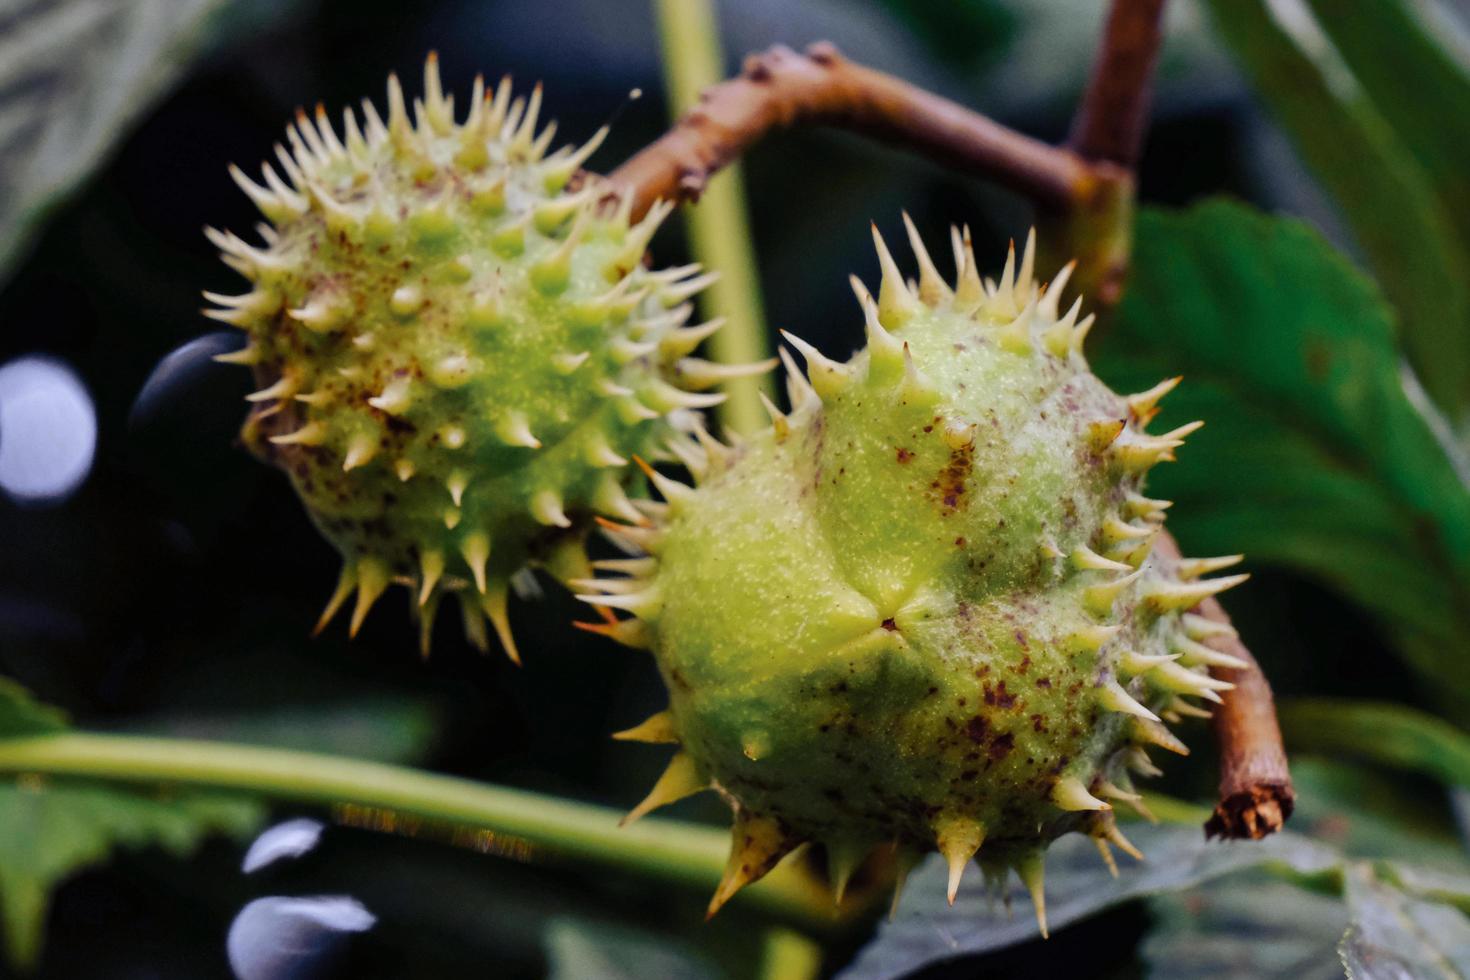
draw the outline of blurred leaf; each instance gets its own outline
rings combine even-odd
[[[1344,973],[1335,951],[1350,919],[1341,898],[1312,893],[1262,874],[1245,873],[1149,903],[1157,923],[1140,948],[1151,980],[1203,980],[1221,977],[1249,977],[1258,980],[1338,980]]]
[[[156,846],[175,856],[187,856],[208,833],[224,833],[243,838],[264,819],[264,807],[253,800],[221,794],[191,793],[153,797],[100,785],[44,783],[25,779],[0,787],[0,880],[0,906],[4,912],[8,956],[22,966],[33,965],[39,952],[51,891],[75,872],[106,860],[115,848]]]
[[[1141,388],[1178,373],[1187,380],[1167,401],[1159,428],[1201,418],[1208,424],[1182,451],[1184,463],[1154,470],[1149,492],[1179,501],[1170,524],[1186,548],[1205,555],[1244,552],[1254,560],[1295,567],[1326,581],[1378,616],[1431,695],[1450,712],[1470,712],[1470,673],[1463,669],[1470,646],[1470,496],[1452,447],[1436,437],[1434,422],[1411,398],[1395,349],[1388,312],[1372,285],[1315,232],[1297,221],[1267,216],[1230,202],[1215,201],[1181,212],[1143,211],[1139,216],[1132,280],[1096,364],[1115,386]]]
[[[1279,865],[1303,876],[1314,876],[1337,869],[1341,860],[1333,849],[1287,831],[1258,842],[1206,842],[1197,826],[1130,826],[1128,833],[1148,860],[1124,866],[1118,879],[1112,879],[1089,839],[1072,834],[1054,843],[1045,860],[1049,923],[1053,931],[1120,903],[1144,896],[1186,889],[1237,870],[1266,864]],[[977,871],[966,877],[954,907],[945,901],[946,866],[933,855],[910,876],[896,918],[880,925],[876,937],[839,976],[843,980],[881,980],[904,976],[930,963],[995,950],[1038,937],[1037,926],[1028,914],[1009,917],[987,905]],[[1030,900],[1013,879],[1008,896],[1027,909]]]
[[[1016,6],[993,0],[879,0],[880,4],[919,38],[934,55],[961,68],[975,68],[996,60],[1013,38],[1018,27]]]
[[[951,94],[993,116],[1039,134],[1063,132],[1091,70],[1109,4],[1069,0],[877,0],[896,21],[908,29],[936,61],[960,75],[968,88],[949,93],[947,82],[916,77],[913,67],[895,63],[890,52],[848,52],[860,60],[873,61],[913,82]],[[1174,116],[1181,108],[1236,100],[1245,86],[1210,28],[1207,17],[1195,1],[1166,4],[1163,27],[1165,38],[1156,67],[1154,83],[1155,104],[1164,116]]]
[[[1395,868],[1355,862],[1344,871],[1344,896],[1324,896],[1259,874],[1232,876],[1150,905],[1159,923],[1142,947],[1152,980],[1178,980],[1223,976],[1289,980],[1321,980],[1342,976],[1344,966],[1354,980],[1460,977],[1470,975],[1470,920],[1447,903],[1394,879]]]
[[[1297,804],[1291,819],[1293,829],[1335,847],[1348,856],[1411,862],[1470,872],[1470,868],[1443,807],[1434,805],[1432,786],[1429,800],[1405,779],[1346,760],[1305,756],[1289,747],[1293,783],[1297,793]]]
[[[1453,786],[1470,787],[1470,736],[1448,723],[1408,707],[1395,704],[1333,699],[1293,699],[1281,704],[1278,711],[1290,749],[1338,757],[1351,756],[1425,774]]]
[[[3,913],[7,956],[20,966],[33,966],[39,951],[52,889],[78,870],[106,860],[115,847],[157,846],[178,857],[189,854],[204,836],[215,832],[243,836],[259,825],[265,816],[264,806],[251,798],[208,792],[153,794],[82,781],[53,782],[34,777],[0,783],[0,908]],[[36,702],[21,686],[0,677],[0,738],[40,737],[65,730],[66,726],[59,711]]]
[[[29,691],[10,679],[0,676],[0,738],[34,735],[60,731],[67,727],[65,716],[60,710],[36,701]]]
[[[238,0],[0,0],[0,282],[47,214],[99,164],[151,102],[167,88],[215,35],[222,11]]]
[[[170,717],[150,721],[135,731],[169,737],[227,742],[285,748],[402,765],[422,763],[429,754],[438,729],[434,710],[423,702],[404,699],[279,708],[247,715]]]
[[[1464,421],[1470,390],[1470,254],[1451,226],[1446,202],[1436,195],[1436,185],[1393,128],[1398,121],[1385,107],[1376,106],[1306,8],[1260,0],[1209,0],[1216,26],[1262,97],[1288,132],[1299,152],[1345,213],[1373,269],[1401,317],[1403,342],[1412,362],[1434,400],[1458,424]],[[1416,88],[1408,95],[1442,122],[1444,107],[1456,104],[1445,91]],[[1355,21],[1357,13],[1334,8],[1333,21]],[[1379,44],[1386,39],[1369,27],[1366,43]],[[1397,74],[1414,68],[1394,62],[1390,70]]]
[[[1464,977],[1470,975],[1470,919],[1449,905],[1417,899],[1377,880],[1366,866],[1352,867],[1346,878],[1346,893],[1353,920],[1338,949],[1349,976],[1357,980]]]
[[[548,924],[544,940],[549,963],[548,980],[579,980],[596,977],[600,980],[642,980],[649,977],[671,980],[712,980],[723,975],[702,959],[694,948],[653,931],[633,929],[580,918],[561,917]]]
[[[1422,20],[1423,12],[1414,0],[1355,0],[1347,5],[1334,0],[1309,0],[1320,24],[1362,88],[1421,166],[1448,220],[1455,226],[1462,244],[1470,243],[1470,113],[1446,111],[1444,107],[1470,105],[1470,76]]]
[[[1450,800],[1462,842],[1468,851],[1470,848],[1470,789],[1455,788],[1450,791]]]
[[[1409,895],[1454,906],[1470,916],[1470,870],[1454,870],[1454,865],[1422,866],[1396,861],[1379,864],[1378,871],[1381,877]]]

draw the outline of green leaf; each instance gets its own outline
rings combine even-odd
[[[1144,209],[1138,219],[1133,278],[1097,360],[1098,371],[1122,389],[1143,387],[1180,373],[1186,382],[1164,402],[1166,415],[1155,429],[1199,418],[1208,424],[1181,449],[1179,465],[1157,467],[1150,476],[1150,492],[1179,502],[1169,521],[1185,548],[1196,554],[1246,553],[1252,560],[1287,565],[1328,583],[1379,617],[1432,696],[1451,712],[1470,710],[1470,584],[1470,496],[1462,474],[1470,472],[1412,396],[1412,386],[1400,370],[1388,311],[1371,283],[1307,225],[1217,200],[1178,213]]]
[[[1412,897],[1377,879],[1367,866],[1353,866],[1346,875],[1346,895],[1353,920],[1338,949],[1349,976],[1357,980],[1400,980],[1406,978],[1433,980],[1470,976],[1470,919],[1452,906]]]
[[[559,917],[547,925],[544,941],[549,962],[548,980],[578,980],[595,977],[601,980],[640,980],[649,976],[671,980],[713,980],[723,975],[702,959],[696,948],[653,931],[628,928],[582,918]]]
[[[1290,750],[1316,753],[1339,758],[1347,756],[1418,772],[1454,786],[1470,787],[1470,736],[1448,723],[1414,709],[1395,704],[1337,699],[1295,699],[1280,704],[1278,712]]]
[[[1264,980],[1325,980],[1342,975],[1344,965],[1354,980],[1463,977],[1470,962],[1470,920],[1442,900],[1398,879],[1399,868],[1356,861],[1344,870],[1344,895],[1320,895],[1258,873],[1235,875],[1150,904],[1158,923],[1141,948],[1151,980],[1189,980],[1220,976],[1260,978]]]
[[[1347,856],[1408,862],[1451,870],[1470,871],[1465,851],[1460,847],[1446,809],[1427,804],[1422,794],[1415,794],[1413,785],[1384,771],[1356,764],[1356,760],[1305,756],[1288,744],[1292,778],[1298,801],[1290,822],[1293,829],[1332,845]]]
[[[264,816],[263,806],[247,798],[199,792],[149,796],[101,785],[52,783],[27,777],[0,788],[0,888],[0,908],[4,912],[7,953],[12,961],[26,968],[36,963],[52,889],[81,869],[105,861],[116,847],[157,847],[174,856],[186,856],[210,832],[243,837],[258,827]]]
[[[26,968],[36,965],[52,890],[74,873],[108,859],[114,848],[155,846],[174,856],[187,856],[208,833],[246,836],[264,820],[265,807],[250,797],[203,791],[152,793],[81,780],[57,782],[26,774],[12,781],[0,781],[0,912],[3,916],[5,951],[11,962]],[[67,730],[62,713],[39,702],[17,683],[0,676],[0,740],[43,738]]]
[[[1277,17],[1269,0],[1209,0],[1215,25],[1262,98],[1288,132],[1301,155],[1344,212],[1370,264],[1402,318],[1403,340],[1412,362],[1435,401],[1457,424],[1464,421],[1470,390],[1470,253],[1451,225],[1446,204],[1425,169],[1395,131],[1396,120],[1377,107],[1306,9],[1289,19]],[[1439,120],[1454,103],[1445,91],[1416,89],[1408,95]],[[1348,22],[1359,14],[1335,8],[1331,19]],[[1388,40],[1374,31],[1367,43],[1378,44]],[[1392,64],[1394,75],[1412,68]]]
[[[1454,814],[1459,831],[1460,838],[1467,851],[1470,851],[1470,789],[1455,787],[1449,791],[1450,806]]]
[[[1346,7],[1337,0],[1309,0],[1318,22],[1363,90],[1418,162],[1447,219],[1453,224],[1462,244],[1470,241],[1470,113],[1446,111],[1446,107],[1470,105],[1470,74],[1435,34],[1436,27],[1423,21],[1428,12],[1423,5],[1405,0],[1356,0]]]
[[[0,88],[7,96],[0,108],[0,284],[26,244],[56,205],[98,166],[145,109],[179,77],[193,58],[221,33],[222,20],[235,0],[47,0],[15,5],[4,16],[3,55],[0,59]],[[256,18],[264,18],[285,3],[274,1],[257,5]]]
[[[1269,864],[1309,877],[1335,871],[1341,860],[1334,850],[1288,831],[1257,842],[1207,842],[1197,826],[1130,826],[1128,833],[1147,860],[1122,866],[1119,879],[1112,879],[1090,840],[1073,834],[1056,841],[1046,856],[1046,888],[1049,921],[1052,931],[1126,901],[1145,896],[1187,889],[1231,872]],[[880,925],[876,937],[839,976],[843,980],[882,980],[904,976],[928,964],[999,949],[1038,937],[1037,926],[1029,915],[1008,916],[985,901],[977,870],[965,878],[954,907],[945,902],[947,870],[943,861],[933,855],[910,876],[894,920]],[[1031,901],[1013,878],[1008,896],[1024,909]]]
[[[1398,861],[1380,863],[1377,868],[1380,877],[1411,896],[1453,906],[1470,916],[1470,871],[1464,870],[1464,862],[1447,862],[1430,866],[1424,866]]]
[[[1349,922],[1349,913],[1340,898],[1308,892],[1294,884],[1273,879],[1264,874],[1247,872],[1148,903],[1156,923],[1139,950],[1151,980],[1213,980],[1220,977],[1249,977],[1258,980],[1340,980],[1343,971],[1335,950]]]
[[[8,678],[0,677],[0,738],[6,738],[42,734],[64,730],[67,726],[65,716],[60,710],[36,701],[29,691]]]

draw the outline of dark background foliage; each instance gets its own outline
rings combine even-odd
[[[475,72],[542,81],[562,139],[579,140],[616,114],[614,133],[590,165],[607,169],[656,136],[666,124],[653,15],[645,0],[446,0],[415,4],[306,0],[238,5],[199,60],[137,121],[75,195],[56,205],[0,286],[0,364],[25,354],[48,353],[76,369],[94,400],[100,432],[92,474],[71,498],[43,506],[0,501],[0,669],[84,727],[269,742],[374,757],[619,806],[633,804],[661,768],[664,753],[606,739],[662,705],[662,690],[648,661],[570,628],[580,612],[560,589],[511,610],[526,666],[473,652],[452,623],[440,625],[432,658],[421,662],[406,608],[386,602],[351,645],[337,626],[315,641],[306,634],[335,578],[337,558],[310,526],[285,482],[235,445],[246,373],[207,361],[221,342],[198,312],[200,288],[232,291],[233,278],[200,233],[203,224],[246,230],[257,218],[224,169],[264,158],[297,104],[337,107],[380,92],[388,69],[415,81],[426,50],[438,49],[449,89],[465,92]],[[737,908],[704,927],[701,896],[621,876],[518,865],[421,841],[332,827],[319,850],[264,877],[239,873],[239,844],[215,839],[189,860],[145,848],[70,877],[56,895],[42,961],[41,976],[227,976],[222,939],[238,908],[258,894],[317,892],[354,894],[379,915],[379,926],[352,946],[343,975],[412,976],[542,976],[549,961],[610,924],[656,929],[737,973],[750,958],[751,921]],[[769,323],[795,329],[832,354],[858,345],[862,323],[845,284],[848,272],[873,275],[866,222],[895,228],[901,207],[936,234],[951,221],[970,224],[982,254],[994,256],[1031,220],[1025,201],[848,134],[805,132],[780,136],[750,154],[745,173]],[[830,38],[853,57],[963,100],[1039,138],[1061,139],[1087,68],[1098,18],[1066,1],[746,0],[721,5],[728,52]],[[1306,217],[1354,255],[1358,246],[1235,68],[1198,7],[1180,4],[1164,55],[1157,109],[1141,172],[1142,201],[1177,206],[1222,193]],[[1391,648],[1384,626],[1317,576],[1256,566],[1252,586],[1231,594],[1230,609],[1281,695],[1344,696],[1436,706]],[[1019,946],[985,960],[985,976],[1139,975],[1147,969],[1138,942],[1163,915],[1134,902],[1062,932],[1045,947]],[[1341,801],[1394,816],[1426,841],[1450,842],[1454,827],[1440,787],[1426,778],[1325,768],[1304,824],[1348,841],[1357,826]],[[1209,799],[1215,770],[1207,749],[1171,766],[1166,788],[1178,797]],[[676,222],[654,246],[663,263],[687,259]],[[675,811],[687,818],[723,822],[718,801],[693,799]],[[1139,330],[1100,337],[1099,344],[1151,344],[1159,339]],[[864,937],[834,939],[830,964],[839,965]],[[980,966],[937,966],[923,976],[972,976]]]

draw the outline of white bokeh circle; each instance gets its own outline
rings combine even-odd
[[[83,482],[90,471],[96,448],[97,430],[95,410],[85,384],[66,363],[47,356],[26,355],[0,366],[0,490],[18,502],[32,504],[58,503],[70,496]]]

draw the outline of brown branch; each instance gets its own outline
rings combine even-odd
[[[1056,148],[1019,134],[955,103],[843,58],[830,44],[813,45],[803,56],[781,46],[748,58],[740,76],[707,89],[698,105],[663,136],[606,177],[609,198],[630,198],[638,215],[659,199],[696,200],[709,177],[775,129],[812,124],[835,125],[904,145],[968,172],[984,175],[1023,193],[1062,219],[1064,244],[1091,272],[1076,277],[1100,305],[1112,305],[1121,293],[1128,252],[1132,197],[1132,172],[1146,123],[1148,95],[1164,0],[1115,0],[1091,83],[1078,114],[1070,148]],[[1257,839],[1278,830],[1293,809],[1294,797],[1270,687],[1254,658],[1238,640],[1216,642],[1221,649],[1249,663],[1248,668],[1215,672],[1236,685],[1213,715],[1221,759],[1220,802],[1205,829],[1210,836]],[[1228,624],[1224,609],[1213,598],[1199,605],[1198,613]],[[1178,558],[1177,546],[1167,534],[1160,537],[1159,551]]]
[[[705,90],[698,105],[682,117],[669,132],[631,158],[607,177],[614,193],[632,195],[635,214],[641,214],[658,199],[696,200],[710,176],[734,160],[773,130],[801,125],[832,125],[905,146],[933,159],[998,181],[1053,209],[1067,209],[1096,194],[1098,184],[1118,175],[1113,167],[1089,165],[1069,150],[1053,147],[1001,125],[976,112],[896,78],[846,59],[830,43],[817,43],[801,54],[781,45],[748,57],[740,75]]]
[[[1269,682],[1252,654],[1238,638],[1212,638],[1208,645],[1248,663],[1247,668],[1213,668],[1211,674],[1236,686],[1223,694],[1223,702],[1214,711],[1212,722],[1219,747],[1220,763],[1219,802],[1205,826],[1206,836],[1233,839],[1258,839],[1280,830],[1294,808],[1295,797]],[[1219,602],[1211,597],[1193,611],[1228,626],[1231,620]],[[1167,532],[1161,535],[1155,550],[1167,559],[1178,560],[1180,553],[1176,542]]]
[[[1245,669],[1218,668],[1212,673],[1235,684],[1235,689],[1224,694],[1224,704],[1217,709],[1213,721],[1220,752],[1219,802],[1204,829],[1209,837],[1258,839],[1280,830],[1294,808],[1295,796],[1269,682],[1250,651],[1237,639],[1211,641],[1214,646],[1248,663]],[[1210,598],[1197,610],[1208,618],[1227,623],[1230,619],[1218,601]]]
[[[1254,657],[1238,638],[1210,640],[1212,645],[1248,664],[1242,668],[1214,668],[1212,674],[1235,685],[1212,716],[1220,753],[1219,802],[1204,828],[1208,837],[1259,839],[1280,829],[1293,810],[1295,798],[1270,686]],[[1114,164],[1132,171],[1139,157],[1147,126],[1154,68],[1161,40],[1165,0],[1113,0],[1089,83],[1067,145],[1085,160]],[[1095,274],[1099,292],[1107,302],[1121,294],[1128,252],[1127,239],[1112,243],[1114,265]],[[1220,603],[1212,597],[1199,604],[1197,613],[1228,626],[1231,621]],[[1161,535],[1157,550],[1166,557],[1179,558],[1178,545],[1168,533]]]
[[[1113,0],[1092,73],[1067,145],[1086,160],[1109,162],[1131,170],[1136,165],[1147,128],[1154,67],[1162,37],[1162,20],[1165,0]]]
[[[1161,24],[1165,0],[1113,0],[1086,90],[1075,117],[1067,147],[1095,168],[1114,167],[1130,178],[1103,187],[1104,192],[1074,208],[1063,220],[1038,223],[1045,252],[1055,260],[1077,259],[1078,271],[1072,282],[1080,292],[1091,297],[1099,310],[1109,309],[1121,299],[1131,258],[1134,188],[1132,178],[1147,125],[1154,67],[1161,38]]]

